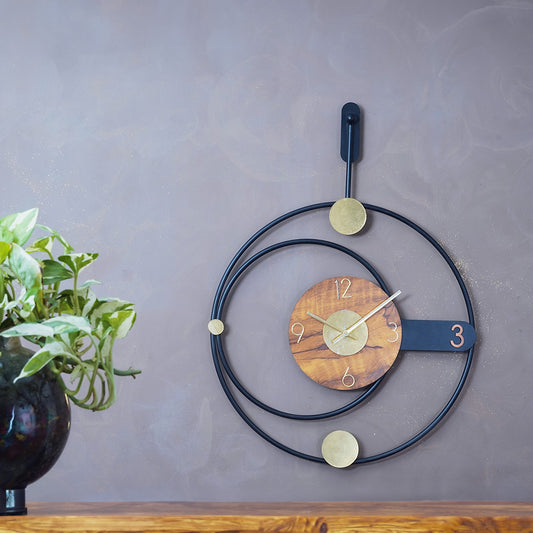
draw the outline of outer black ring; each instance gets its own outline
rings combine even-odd
[[[223,275],[216,292],[212,308],[211,319],[220,318],[227,297],[232,286],[245,269],[265,254],[292,243],[319,243],[334,248],[348,250],[349,255],[361,261],[377,279],[382,284],[380,276],[367,261],[348,249],[334,243],[309,239],[301,239],[294,241],[286,241],[265,249],[253,256],[233,273],[239,261],[251,246],[263,235],[277,225],[295,216],[311,211],[331,207],[334,202],[327,202],[303,207],[290,212],[275,219],[255,233],[239,250],[230,263]],[[225,357],[221,339],[217,336],[211,334],[211,348],[215,369],[222,387],[231,404],[244,421],[258,434],[273,445],[286,452],[301,458],[315,462],[326,463],[323,458],[306,454],[293,449],[274,439],[255,424],[239,405],[226,379],[226,374],[242,394],[251,401],[259,405],[253,396],[245,390],[232,373]],[[396,447],[382,453],[367,457],[358,457],[356,464],[368,463],[389,457],[406,449],[418,442],[437,426],[451,409],[464,386],[473,362],[474,346],[468,352],[462,374],[458,384],[451,397],[437,416],[424,428],[412,438]],[[409,219],[390,210],[375,205],[363,204],[366,209],[387,215],[405,224],[416,231],[436,249],[448,264],[458,283],[462,292],[471,326],[475,328],[472,304],[465,284],[456,266],[440,244],[428,233]],[[338,410],[318,415],[294,415],[275,410],[267,406],[260,405],[273,414],[290,418],[309,419],[325,418],[353,408],[375,390],[382,380],[383,376],[352,403]],[[384,285],[381,286],[385,292],[389,292]]]

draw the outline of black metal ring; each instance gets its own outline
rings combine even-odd
[[[282,247],[297,243],[318,243],[335,248],[348,251],[349,255],[370,266],[370,270],[381,285],[381,278],[368,262],[350,250],[334,243],[312,239],[300,239],[293,241],[285,241],[267,248],[256,254],[242,265],[236,273],[230,278],[234,269],[241,258],[257,239],[277,225],[293,217],[310,211],[332,207],[333,201],[319,204],[314,204],[297,209],[275,219],[255,233],[239,250],[232,260],[224,273],[216,292],[211,315],[212,319],[220,317],[226,299],[232,286],[245,269],[262,256]],[[239,405],[231,391],[224,375],[224,370],[239,391],[252,402],[279,416],[302,419],[315,419],[340,414],[335,411],[318,415],[294,415],[273,409],[253,397],[237,380],[227,362],[221,340],[218,336],[211,335],[211,347],[214,364],[221,385],[231,404],[244,421],[260,436],[281,450],[301,458],[315,462],[326,463],[323,458],[306,454],[293,449],[281,443],[266,433],[253,422]],[[463,388],[472,365],[474,347],[469,349],[462,374],[458,384],[451,397],[437,416],[415,436],[400,445],[385,452],[367,457],[358,457],[356,464],[368,463],[389,457],[406,449],[418,442],[437,426],[454,404]],[[440,244],[428,233],[409,219],[390,210],[369,204],[363,204],[366,209],[387,215],[405,224],[416,231],[430,243],[442,256],[452,271],[459,285],[465,302],[470,324],[474,327],[474,316],[471,301],[464,282],[456,266]],[[341,412],[351,409],[369,395],[382,382],[383,376],[369,389],[355,400],[356,404],[341,408]],[[388,293],[387,289],[382,285],[383,290]]]
[[[295,239],[274,244],[256,253],[240,266],[235,273],[227,282],[219,300],[214,318],[222,318],[224,307],[233,287],[241,275],[258,260],[266,255],[282,248],[297,245],[319,245],[339,250],[360,262],[374,277],[382,289],[388,294],[390,293],[384,281],[372,265],[361,256],[348,248],[333,242],[314,239]],[[249,392],[236,377],[232,370],[225,353],[221,336],[215,339],[217,355],[226,373],[239,392],[250,401],[267,412],[278,416],[295,420],[319,420],[333,417],[349,411],[362,402],[380,385],[381,379],[374,382],[372,386],[354,400],[342,407],[328,412],[302,415],[278,410],[262,402]]]

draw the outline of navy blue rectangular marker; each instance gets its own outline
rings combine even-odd
[[[468,322],[460,321],[426,320],[402,320],[402,338],[400,350],[425,351],[467,351],[472,347],[476,339],[476,334],[474,329]]]

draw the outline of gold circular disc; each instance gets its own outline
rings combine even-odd
[[[353,311],[345,309],[336,312],[329,316],[327,323],[323,328],[323,337],[326,344],[330,350],[339,355],[352,355],[360,351],[366,345],[368,338],[368,328],[366,322],[364,322],[348,335],[334,343],[334,339],[339,336],[339,331],[342,332],[360,320],[361,316]]]
[[[359,445],[357,439],[349,432],[342,430],[335,430],[327,435],[323,440],[321,449],[323,457],[328,464],[336,468],[344,468],[349,466],[354,463],[358,456],[359,452]]]
[[[214,319],[209,321],[208,325],[208,329],[211,334],[216,335],[220,335],[224,330],[224,324],[221,320],[217,319]]]
[[[346,235],[351,235],[360,231],[365,225],[367,218],[366,210],[362,204],[357,200],[353,198],[342,198],[334,203],[329,212],[329,218],[331,226],[339,233]]]

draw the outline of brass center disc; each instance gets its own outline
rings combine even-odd
[[[329,212],[329,218],[331,226],[339,233],[346,235],[351,235],[360,231],[365,225],[367,217],[366,210],[362,204],[357,200],[353,198],[342,198],[334,203]]]
[[[358,352],[366,345],[368,338],[368,328],[365,321],[349,334],[342,337],[335,342],[334,339],[338,338],[341,333],[361,319],[361,316],[355,312],[350,310],[340,310],[330,315],[323,329],[323,337],[326,344],[330,350],[339,355],[347,356],[352,355]]]

